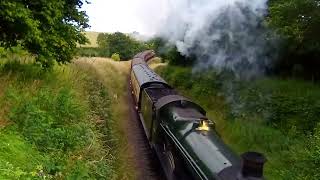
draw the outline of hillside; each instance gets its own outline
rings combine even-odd
[[[89,39],[90,44],[82,45],[80,46],[83,47],[98,47],[97,40],[97,38],[100,32],[86,31],[88,32],[84,32],[85,36]]]

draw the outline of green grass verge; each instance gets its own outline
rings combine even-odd
[[[80,71],[73,65],[61,67],[56,66],[53,70],[46,72],[42,71],[39,67],[32,63],[23,63],[15,61],[3,62],[0,66],[0,85],[0,118],[0,179],[114,179],[115,173],[113,166],[114,156],[110,153],[112,145],[109,141],[112,137],[112,133],[108,127],[112,120],[111,112],[109,110],[109,96],[102,84],[97,81],[94,81],[95,77]]]
[[[319,126],[320,118],[320,87],[314,84],[297,80],[286,80],[274,78],[261,79],[248,82],[238,81],[233,78],[227,73],[218,73],[211,71],[199,73],[195,73],[189,68],[170,66],[165,67],[161,66],[155,70],[172,85],[178,89],[185,95],[189,97],[204,107],[207,111],[209,117],[217,123],[217,130],[222,136],[226,143],[230,145],[239,154],[245,151],[252,150],[262,152],[267,156],[268,162],[266,165],[265,174],[268,179],[320,179],[320,140],[320,130]]]

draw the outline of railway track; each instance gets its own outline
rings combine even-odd
[[[161,180],[165,179],[160,163],[156,156],[150,147],[146,137],[134,105],[133,98],[131,94],[131,89],[129,84],[127,93],[128,92],[127,96],[129,108],[129,112],[128,116],[130,117],[128,121],[127,127],[128,138],[129,144],[133,146],[135,165],[136,163],[136,169],[138,170],[137,177],[140,180]]]

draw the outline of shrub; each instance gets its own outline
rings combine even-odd
[[[36,145],[39,150],[46,152],[46,151],[59,150],[63,151],[72,150],[85,144],[88,140],[87,129],[85,123],[81,123],[82,113],[82,109],[80,105],[76,103],[74,97],[70,91],[66,89],[60,90],[56,96],[53,92],[47,89],[42,89],[32,98],[26,101],[18,95],[11,92],[11,96],[18,97],[21,101],[18,106],[13,108],[10,117],[10,119],[16,123],[20,131],[27,140]]]
[[[111,57],[114,61],[120,61],[120,55],[117,53],[113,53]]]
[[[103,49],[96,47],[79,47],[81,48],[77,48],[77,54],[78,56],[89,57],[110,57],[110,54],[108,50]]]

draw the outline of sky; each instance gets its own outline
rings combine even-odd
[[[118,31],[126,33],[131,33],[135,31],[140,33],[144,35],[151,35],[155,34],[161,21],[164,20],[169,0],[90,0],[91,4],[85,4],[82,9],[86,11],[89,18],[89,23],[91,27],[88,31],[107,32],[114,32]]]

